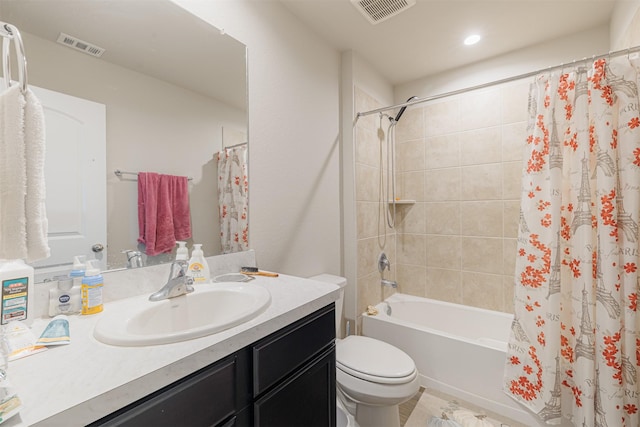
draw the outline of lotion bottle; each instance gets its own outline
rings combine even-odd
[[[178,247],[176,251],[176,261],[182,260],[184,261],[188,261],[189,257],[188,249],[186,247],[186,242],[184,241],[177,241]]]
[[[201,248],[202,244],[194,244],[194,246],[188,268],[187,275],[193,278],[195,284],[208,283],[210,278],[210,273],[208,264],[204,258],[203,252]]]
[[[96,260],[87,261],[87,268],[84,276],[82,280],[81,291],[82,311],[80,312],[84,315],[98,313],[103,311],[103,298],[102,294],[103,282],[103,278],[97,265],[98,261]]]
[[[54,278],[58,281],[57,287],[50,289],[49,294],[50,298],[49,303],[49,316],[53,317],[60,314],[79,314],[81,311],[81,304],[80,286],[73,286],[73,278],[65,276],[58,276]]]

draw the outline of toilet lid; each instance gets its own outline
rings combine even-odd
[[[336,360],[337,368],[356,377],[370,381],[381,383],[403,383],[411,381],[417,374],[414,361],[405,353],[401,350],[385,342],[367,337],[351,335],[338,342],[336,346]]]

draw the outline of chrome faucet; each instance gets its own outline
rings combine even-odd
[[[126,255],[127,261],[127,268],[136,268],[143,267],[142,255],[141,252],[132,250],[125,250],[121,252]]]
[[[385,279],[381,279],[381,284],[384,286],[392,287],[393,288],[397,288],[398,286],[397,282],[395,281]]]
[[[190,293],[194,291],[193,285],[193,278],[186,275],[188,266],[188,262],[183,260],[176,260],[171,265],[171,269],[167,283],[159,290],[149,296],[149,301],[157,301],[172,298]]]

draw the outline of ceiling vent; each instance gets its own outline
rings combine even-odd
[[[57,42],[61,44],[74,49],[95,57],[101,57],[105,50],[105,49],[84,41],[77,38],[64,33],[60,33]]]
[[[416,0],[351,0],[351,2],[361,14],[365,16],[369,22],[375,25],[400,13],[415,5]]]

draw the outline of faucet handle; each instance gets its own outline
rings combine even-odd
[[[169,280],[180,277],[185,276],[187,272],[188,266],[188,262],[184,260],[174,260],[171,265],[170,269]]]
[[[391,267],[390,262],[388,258],[384,252],[381,252],[378,259],[378,269],[381,274],[385,269],[387,269],[391,272]]]

